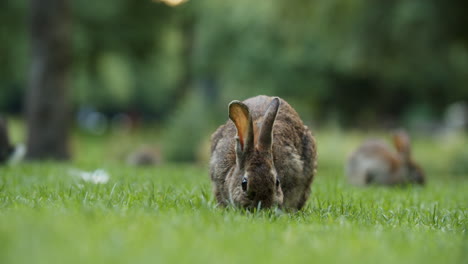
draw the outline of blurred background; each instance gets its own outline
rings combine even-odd
[[[468,126],[468,30],[468,1],[408,0],[386,1],[364,0],[271,1],[165,0],[158,1],[136,0],[2,0],[0,6],[0,113],[9,119],[13,142],[26,142],[28,158],[51,158],[68,159],[78,152],[89,153],[93,139],[105,139],[117,135],[128,140],[117,140],[107,149],[110,156],[129,160],[142,158],[180,162],[206,161],[210,133],[227,119],[227,104],[234,99],[243,99],[259,94],[276,95],[286,99],[320,138],[320,131],[332,131],[337,138],[329,138],[327,148],[332,156],[336,140],[358,131],[382,131],[402,127],[409,129],[413,135],[423,135],[429,141],[454,133],[465,133]]]

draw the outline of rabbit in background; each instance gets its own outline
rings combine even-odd
[[[220,205],[225,206],[230,204],[246,208],[268,208],[274,206],[294,210],[303,208],[310,194],[310,187],[316,171],[317,156],[315,140],[294,109],[285,101],[277,97],[259,96],[242,101],[232,101],[229,105],[229,120],[214,132],[211,139],[210,174],[216,199]]]
[[[143,145],[129,154],[126,159],[126,163],[129,165],[136,166],[153,166],[158,165],[162,163],[161,153],[159,149],[155,147],[147,145]]]
[[[397,185],[414,183],[423,185],[425,182],[425,176],[422,168],[411,158],[411,150],[410,139],[408,135],[405,131],[401,130],[393,133],[393,141],[396,152],[384,141],[375,139],[366,141],[349,157],[346,168],[346,174],[351,184],[363,186],[368,184],[391,185]]]

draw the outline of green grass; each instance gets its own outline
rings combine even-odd
[[[323,133],[318,135],[321,167],[312,188],[311,197],[304,211],[289,214],[276,211],[245,212],[241,210],[217,208],[212,195],[206,166],[167,164],[153,168],[128,167],[117,159],[122,136],[118,135],[94,139],[80,136],[74,140],[75,162],[62,164],[51,162],[22,164],[0,167],[0,263],[220,263],[468,263],[467,217],[468,213],[468,177],[456,177],[443,171],[449,159],[434,165],[435,159],[431,150],[437,147],[434,142],[423,141],[415,143],[415,152],[430,169],[426,187],[388,188],[379,187],[359,188],[349,186],[343,178],[342,160],[363,135]],[[71,169],[95,170],[99,168],[105,169],[111,176],[109,183],[98,185],[85,182],[69,174]]]

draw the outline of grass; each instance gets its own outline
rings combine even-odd
[[[207,167],[187,164],[167,164],[152,168],[128,167],[117,159],[120,145],[132,145],[121,135],[112,135],[105,138],[91,138],[78,135],[74,140],[76,160],[72,163],[29,163],[0,167],[0,263],[228,263],[449,263],[468,263],[467,217],[468,213],[468,176],[456,177],[444,171],[450,162],[446,157],[444,161],[436,160],[433,150],[438,146],[427,139],[415,143],[415,152],[430,170],[426,187],[389,188],[378,187],[358,188],[347,185],[342,174],[342,160],[346,154],[363,136],[358,134],[324,133],[318,136],[321,167],[312,188],[312,195],[305,209],[299,213],[287,214],[272,210],[249,212],[231,208],[217,208],[212,196]],[[71,169],[95,170],[99,168],[105,169],[111,177],[107,184],[87,183],[69,174]]]

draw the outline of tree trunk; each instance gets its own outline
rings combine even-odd
[[[27,159],[66,159],[70,158],[68,145],[69,131],[69,102],[68,93],[70,66],[70,9],[68,0],[31,0],[31,60],[29,85],[26,100],[26,109],[28,130],[27,135]]]
[[[8,159],[13,151],[13,147],[10,143],[9,137],[8,134],[8,127],[6,119],[0,116],[0,165],[8,160]]]

